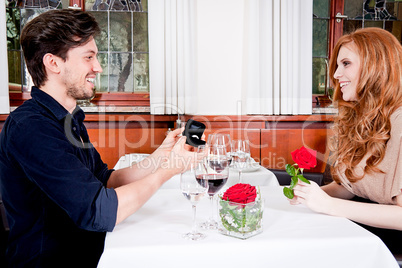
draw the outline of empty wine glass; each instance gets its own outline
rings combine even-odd
[[[231,150],[232,150],[233,165],[239,172],[239,181],[241,184],[241,180],[242,170],[243,170],[247,167],[249,163],[250,153],[249,141],[247,140],[233,140],[232,142],[232,146]]]
[[[226,134],[218,133],[216,134],[210,134],[208,137],[207,143],[210,147],[218,145],[219,146],[224,146],[226,150],[229,161],[229,163],[230,165],[232,160],[231,153],[231,139],[230,134]]]
[[[199,201],[206,194],[208,190],[208,185],[207,181],[202,179],[196,178],[196,172],[197,168],[205,169],[201,163],[196,161],[196,163],[192,164],[190,170],[187,171],[181,174],[180,180],[180,184],[181,190],[186,199],[190,201],[192,206],[193,214],[193,218],[192,231],[183,235],[184,238],[192,240],[198,240],[202,239],[206,237],[206,235],[197,231],[196,216],[196,206]]]
[[[204,160],[204,165],[206,165],[206,176],[202,176],[208,183],[208,193],[210,201],[211,207],[211,213],[210,218],[205,222],[201,224],[202,228],[207,229],[213,230],[218,228],[218,224],[214,217],[217,205],[215,201],[214,203],[215,196],[222,188],[226,183],[228,179],[229,173],[229,161],[225,147],[220,145],[217,145],[209,147],[207,145],[208,155],[205,162]]]

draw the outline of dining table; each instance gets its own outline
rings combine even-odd
[[[311,268],[318,267],[335,268],[356,267],[388,268],[399,267],[394,257],[382,241],[376,236],[355,223],[345,218],[326,215],[314,212],[303,205],[291,205],[283,193],[283,186],[279,185],[274,174],[267,169],[262,167],[242,174],[242,182],[251,184],[258,187],[264,200],[263,225],[261,233],[246,239],[241,239],[225,235],[217,230],[197,229],[205,234],[207,238],[197,241],[186,240],[181,236],[192,229],[192,216],[191,203],[184,198],[179,186],[180,175],[173,177],[170,184],[164,186],[153,195],[144,206],[117,226],[106,235],[104,251],[99,262],[98,268],[153,267],[190,267],[194,268],[217,267],[248,267]],[[201,223],[211,215],[211,207],[208,199],[204,198],[197,205],[196,222]],[[228,182],[223,190],[238,182],[238,171],[231,169]]]

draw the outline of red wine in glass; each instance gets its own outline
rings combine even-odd
[[[226,183],[228,178],[228,174],[209,174],[205,175],[200,175],[196,177],[197,181],[201,184],[203,184],[203,181],[207,180],[209,188],[208,189],[208,194],[211,196],[215,195]]]

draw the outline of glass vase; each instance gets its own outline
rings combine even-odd
[[[264,199],[257,199],[253,202],[245,204],[237,203],[229,201],[222,200],[221,196],[219,199],[219,232],[226,235],[242,239],[246,239],[253,236],[257,235],[263,231],[263,223]]]

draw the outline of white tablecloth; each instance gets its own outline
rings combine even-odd
[[[353,267],[376,268],[399,267],[392,255],[380,239],[347,219],[318,214],[301,205],[291,206],[282,193],[282,187],[278,186],[261,187],[262,195],[265,200],[264,225],[262,234],[243,240],[222,235],[215,231],[205,231],[207,237],[200,241],[187,241],[180,236],[191,229],[192,219],[191,206],[189,202],[185,200],[179,189],[161,189],[138,211],[116,227],[114,231],[106,235],[105,248],[99,264],[99,268],[152,267],[189,267],[193,268],[218,267],[234,268],[239,267],[249,267],[258,268],[263,267],[276,268],[315,267],[338,268]],[[208,199],[202,199],[197,208],[197,222],[204,221],[210,214]]]

